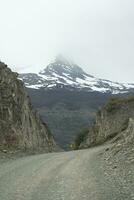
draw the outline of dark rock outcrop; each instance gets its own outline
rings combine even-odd
[[[3,149],[10,148],[24,150],[31,150],[33,151],[42,150],[46,152],[54,151],[57,147],[53,138],[53,137],[48,129],[46,124],[43,124],[38,114],[34,111],[33,111],[29,98],[25,89],[24,85],[21,80],[17,79],[18,76],[17,73],[13,73],[5,64],[0,62],[0,148]]]

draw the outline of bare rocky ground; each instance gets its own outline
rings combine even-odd
[[[123,149],[121,144],[114,144],[108,148],[107,147],[104,153],[103,153],[101,158],[102,162],[102,168],[104,168],[105,172],[106,179],[110,181],[111,183],[113,182],[116,184],[111,184],[112,189],[116,192],[114,192],[114,198],[112,199],[118,199],[115,197],[119,195],[121,200],[130,199],[128,200],[134,199],[134,147],[130,146],[123,146]]]
[[[131,118],[130,121],[128,128],[114,138],[112,139],[111,144],[109,147],[107,147],[102,155],[102,160],[106,161],[101,163],[103,164],[105,170],[105,174],[107,178],[111,177],[111,182],[115,182],[114,188],[116,192],[115,194],[120,194],[120,199],[134,199],[134,130],[133,132],[134,128],[133,120]]]

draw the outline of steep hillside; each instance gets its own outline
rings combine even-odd
[[[8,149],[33,150],[42,150],[46,152],[52,151],[56,149],[56,145],[52,135],[51,135],[49,130],[48,129],[46,124],[42,122],[38,114],[34,111],[33,112],[32,106],[29,100],[29,98],[23,83],[19,80],[17,78],[17,74],[12,72],[4,63],[0,63],[0,149]]]
[[[97,114],[95,124],[90,127],[88,132],[83,138],[79,147],[81,148],[85,148],[97,145],[102,144],[105,142],[110,140],[118,142],[119,141],[124,144],[128,145],[132,142],[133,144],[134,136],[133,122],[134,120],[134,98],[132,97],[130,98],[123,99],[115,98],[111,99]]]

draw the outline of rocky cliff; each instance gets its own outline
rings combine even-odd
[[[34,111],[33,110],[28,96],[23,83],[22,82],[22,81],[17,78],[17,74],[12,72],[5,64],[0,62],[0,148],[2,149],[13,148],[23,150],[43,150],[44,152],[48,152],[52,151],[56,149],[56,145],[52,135],[51,135],[49,130],[48,129],[46,124],[42,123],[42,122],[38,114]]]
[[[112,99],[99,111],[98,112],[96,116],[96,120],[92,126],[90,127],[88,132],[83,138],[79,146],[81,148],[85,148],[101,144],[108,141],[116,142],[116,144],[120,141],[119,143],[122,143],[123,145],[127,145],[134,141],[134,99],[132,96],[131,98],[123,99]]]

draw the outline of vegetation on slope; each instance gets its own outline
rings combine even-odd
[[[117,110],[124,104],[125,104],[129,103],[134,102],[134,98],[132,95],[131,97],[125,98],[111,98],[108,102],[104,108],[105,108],[107,112],[113,112]]]
[[[88,134],[89,132],[89,128],[85,128],[81,130],[77,136],[75,140],[75,149],[78,149],[80,145],[84,140]]]

